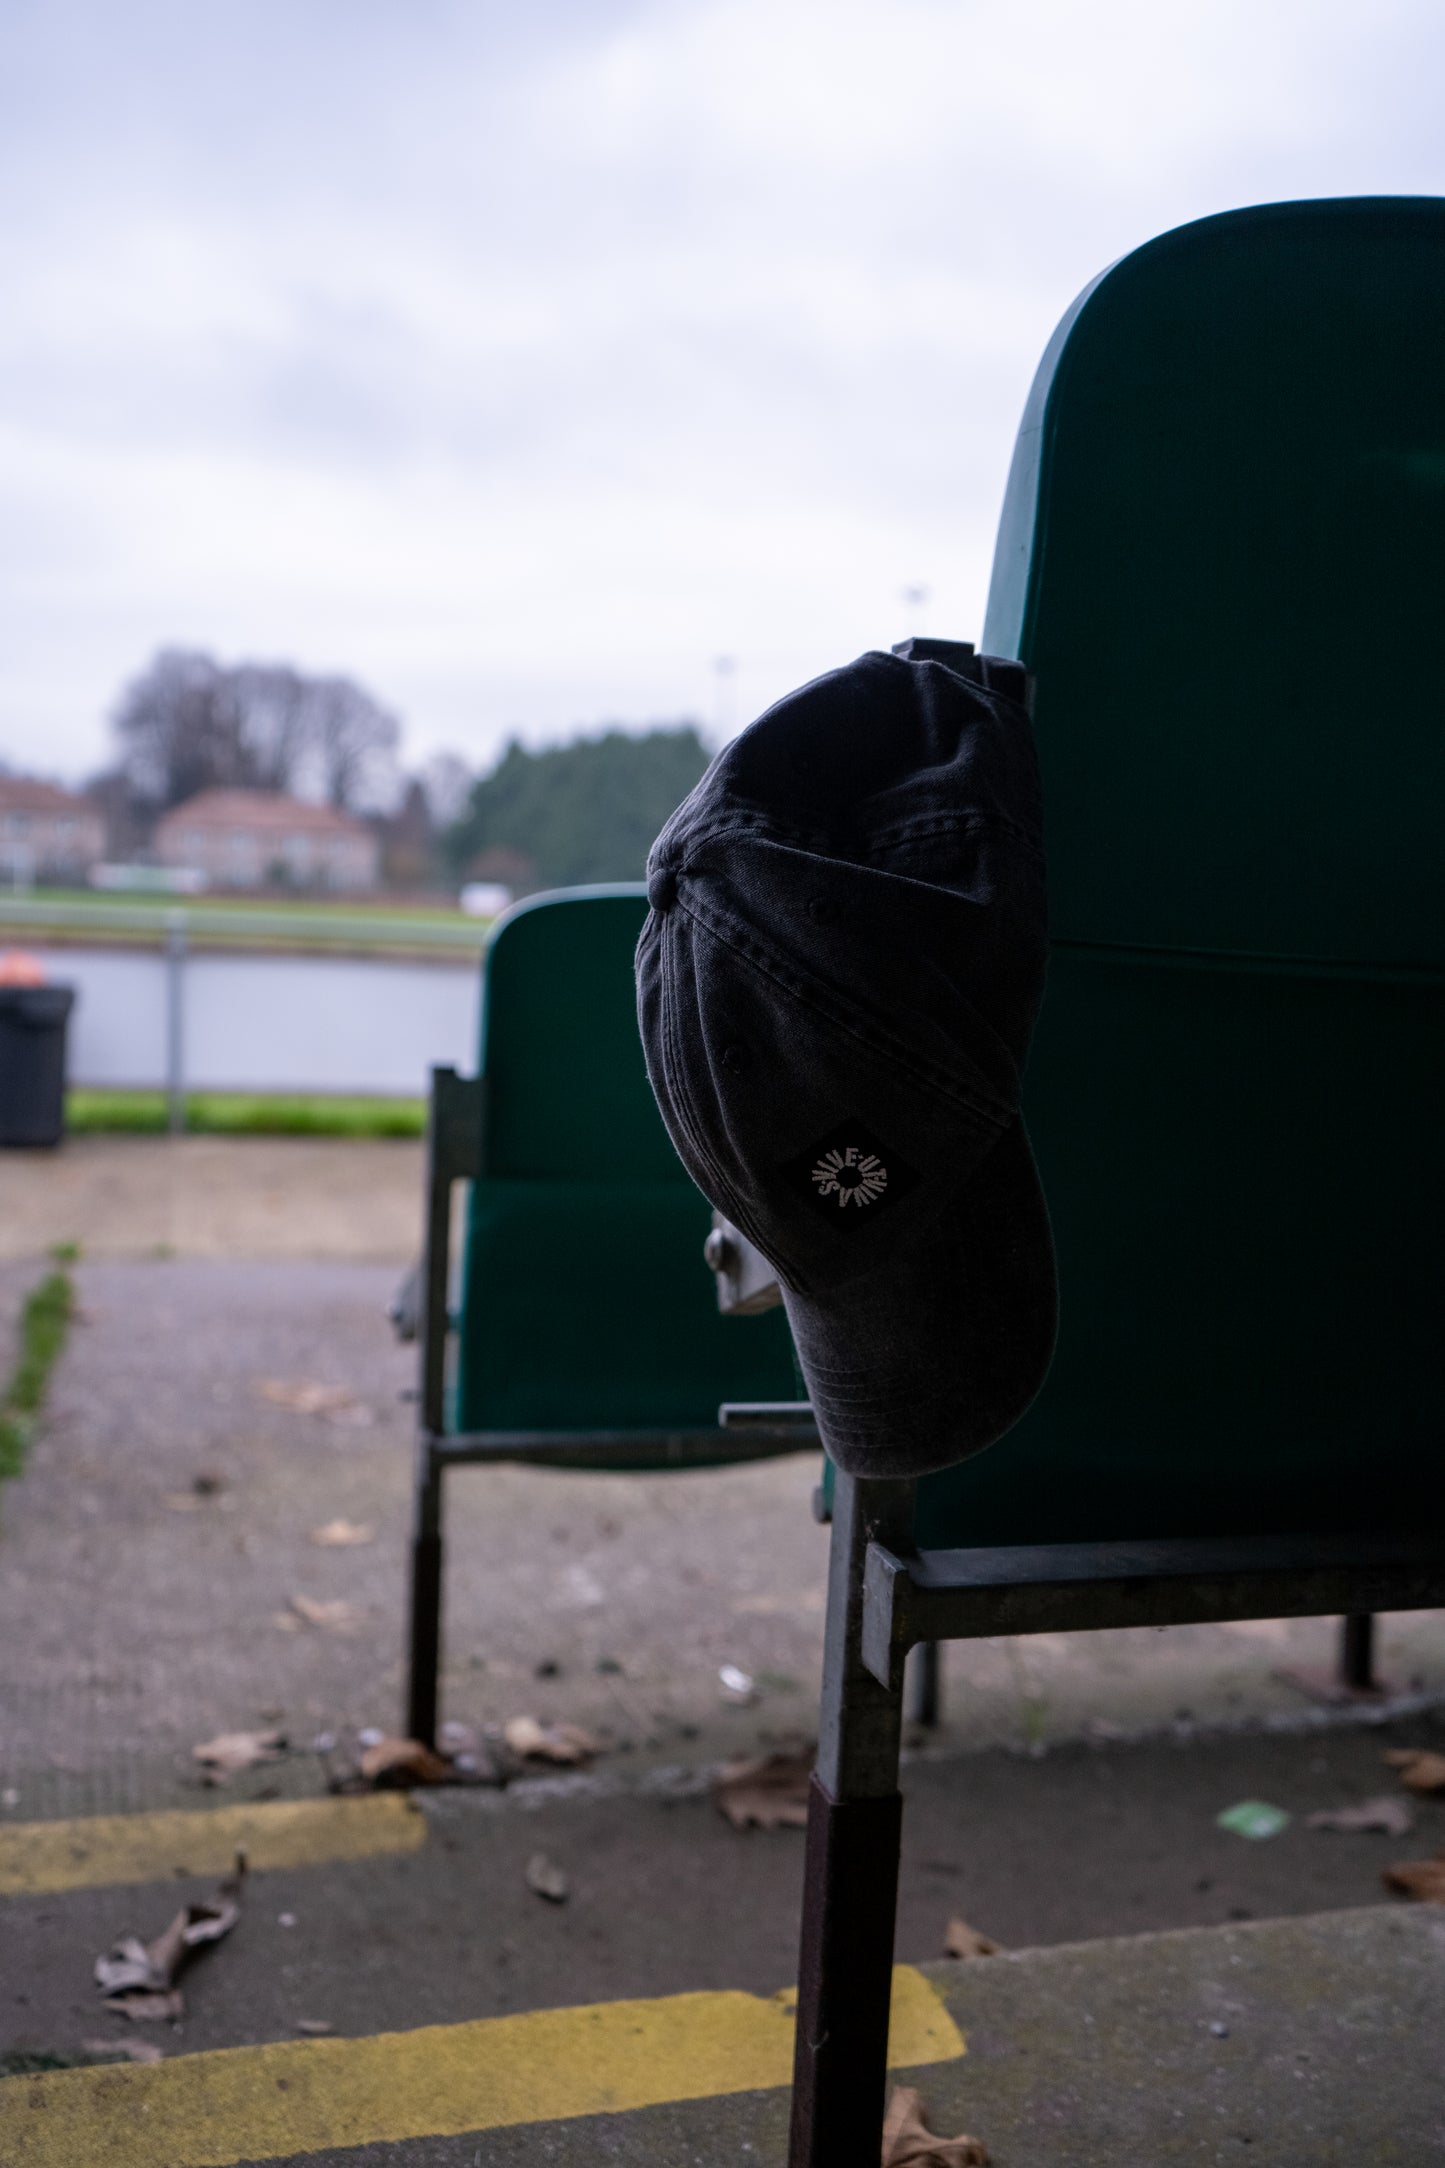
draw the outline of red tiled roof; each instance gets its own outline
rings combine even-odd
[[[202,792],[170,810],[158,824],[156,833],[197,829],[238,829],[275,835],[305,831],[340,836],[369,836],[370,831],[357,819],[332,807],[306,802],[279,792],[214,789]]]
[[[60,816],[82,814],[95,818],[100,818],[97,807],[89,800],[80,795],[33,778],[0,775],[0,812],[21,811]]]

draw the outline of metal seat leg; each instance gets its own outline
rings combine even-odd
[[[910,1544],[914,1486],[906,1483],[864,1483],[838,1474],[834,1497],[819,1752],[809,1800],[789,2168],[876,2168],[880,2157],[902,1806],[898,1783],[902,1693],[879,1685],[862,1663],[863,1569],[869,1541]]]
[[[409,1654],[406,1736],[434,1748],[437,1730],[443,1575],[442,1504],[443,1462],[424,1433],[417,1448],[411,1569]]]
[[[1366,1695],[1380,1694],[1384,1690],[1375,1672],[1375,1618],[1373,1613],[1346,1614],[1341,1621],[1339,1668],[1340,1683],[1347,1693]]]
[[[480,1081],[460,1079],[450,1067],[432,1070],[428,1132],[424,1248],[415,1291],[416,1328],[420,1343],[419,1426],[415,1472],[406,1735],[431,1747],[436,1745],[443,1587],[442,1494],[444,1457],[437,1448],[445,1430],[445,1392],[449,1319],[448,1296],[452,1183],[480,1174],[482,1145],[482,1089]]]
[[[941,1719],[942,1668],[940,1643],[930,1641],[918,1644],[910,1651],[905,1676],[905,1691],[908,1721],[925,1728],[936,1728]]]

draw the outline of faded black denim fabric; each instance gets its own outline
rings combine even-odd
[[[650,1079],[675,1147],[698,1186],[774,1263],[822,1436],[838,1465],[860,1476],[915,1475],[952,1464],[1000,1437],[1036,1394],[1052,1353],[1057,1303],[1047,1214],[1019,1109],[1019,1081],[1043,988],[1046,911],[1038,771],[1025,708],[939,662],[872,652],[781,701],[721,753],[657,839],[649,860],[650,911],[636,952],[639,1017]]]

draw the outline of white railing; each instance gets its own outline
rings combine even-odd
[[[73,985],[78,996],[70,1027],[69,1076],[74,1084],[101,1088],[165,1090],[172,1129],[183,1128],[185,1094],[196,1091],[352,1093],[405,1098],[425,1094],[429,1067],[444,1062],[469,1071],[476,1062],[480,954],[486,926],[345,911],[238,910],[192,905],[66,902],[0,896],[0,945],[22,944],[41,957],[52,981]]]

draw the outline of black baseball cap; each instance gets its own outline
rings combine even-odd
[[[1047,1211],[1019,1108],[1019,1082],[1044,984],[1046,912],[1039,783],[1022,668],[948,641],[912,641],[823,676],[776,704],[719,755],[658,837],[648,860],[649,912],[636,954],[639,1017],[649,1076],[672,1141],[695,1183],[774,1265],[823,1441],[841,1469],[860,1476],[913,1476],[951,1465],[992,1443],[1016,1421],[1042,1385],[1056,1337],[1056,1281]]]

